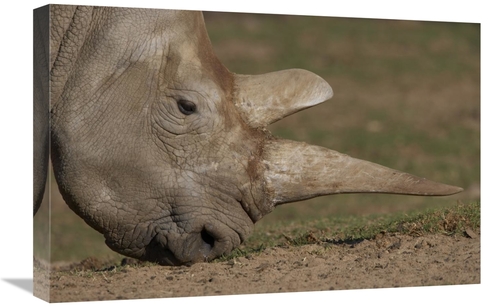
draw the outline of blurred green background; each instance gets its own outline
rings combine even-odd
[[[480,199],[480,24],[384,20],[345,18],[221,13],[207,12],[205,16],[208,31],[216,53],[229,70],[241,74],[258,74],[289,68],[303,68],[322,76],[332,87],[335,93],[332,99],[320,105],[292,115],[270,126],[270,130],[277,136],[311,143],[433,180],[463,187],[465,191],[459,195],[448,197],[428,197],[364,194],[326,196],[281,206],[256,224],[256,231],[261,232],[278,224],[299,226],[304,222],[327,217],[398,213],[454,205],[457,201],[468,202]],[[51,185],[51,226],[47,222],[49,210],[47,197],[35,219],[35,249],[38,256],[47,259],[50,251],[50,261],[78,261],[91,256],[107,259],[118,259],[122,257],[107,248],[101,235],[89,227],[64,204],[52,178]],[[50,230],[50,240],[45,234]]]

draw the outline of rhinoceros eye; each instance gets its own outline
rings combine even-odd
[[[196,112],[196,104],[190,101],[182,99],[181,99],[177,102],[180,112],[183,113],[185,115],[190,115]]]

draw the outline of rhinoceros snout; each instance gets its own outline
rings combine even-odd
[[[234,237],[210,223],[206,223],[200,230],[185,234],[157,234],[146,248],[146,252],[141,259],[158,263],[162,265],[188,265],[193,263],[209,261],[224,254],[229,252],[241,243],[239,236],[236,243]]]

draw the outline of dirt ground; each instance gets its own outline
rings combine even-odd
[[[472,284],[480,284],[480,235],[470,232],[465,237],[460,236],[430,235],[419,237],[396,235],[381,235],[374,240],[358,242],[334,242],[323,245],[314,244],[296,247],[270,248],[258,254],[229,260],[224,262],[200,263],[191,266],[165,267],[149,264],[139,264],[134,261],[126,258],[121,266],[108,266],[93,258],[87,259],[78,264],[55,264],[49,278],[50,284],[42,277],[49,277],[39,262],[35,267],[34,294],[44,298],[48,287],[50,292],[50,302],[57,302],[132,299],[267,293],[297,292],[310,291],[445,285]]]

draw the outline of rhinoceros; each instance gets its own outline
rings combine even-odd
[[[211,260],[236,248],[251,234],[254,224],[279,205],[329,194],[344,193],[387,193],[421,195],[449,195],[460,192],[461,188],[432,181],[342,154],[333,150],[273,136],[265,126],[296,112],[330,99],[334,92],[324,79],[306,70],[292,69],[257,75],[243,75],[230,72],[215,56],[206,29],[202,12],[146,9],[51,5],[35,11],[35,30],[34,213],[40,204],[46,179],[49,147],[55,176],[60,192],[71,209],[104,236],[106,244],[113,250],[124,255],[165,265],[179,265]]]

